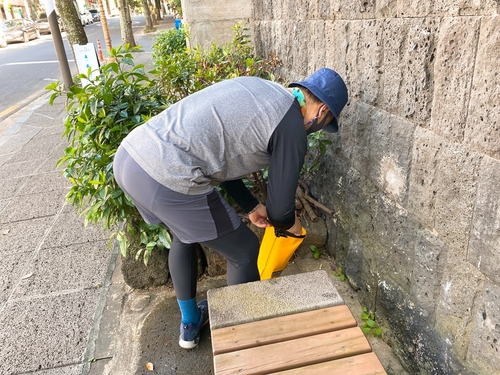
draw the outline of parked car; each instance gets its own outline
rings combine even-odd
[[[80,16],[82,24],[83,26],[88,25],[93,23],[93,18],[89,11],[87,10],[81,10],[80,12]]]
[[[40,37],[40,33],[36,23],[30,20],[24,19],[13,19],[9,20],[2,21],[1,27],[5,36],[7,43],[16,42],[16,41],[27,42],[32,39],[36,39]]]
[[[45,12],[43,12],[38,15],[38,19],[36,20],[37,26],[39,30],[40,34],[50,34],[51,32],[50,26],[49,23],[47,16]]]
[[[4,34],[2,29],[0,27],[0,47],[2,47],[2,48],[7,46],[7,42]]]
[[[98,9],[89,9],[89,11],[91,14],[93,18],[93,21],[96,22],[100,21],[100,13]]]

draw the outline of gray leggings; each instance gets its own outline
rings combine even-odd
[[[215,189],[206,194],[192,196],[178,193],[166,188],[150,177],[133,159],[123,147],[119,147],[115,156],[113,168],[115,179],[120,187],[131,197],[144,220],[149,223],[164,223],[174,236],[169,253],[169,268],[177,297],[182,300],[194,298],[196,294],[197,268],[197,256],[196,243],[202,244],[218,252],[227,259],[227,281],[229,285],[259,280],[257,261],[259,243],[255,234],[243,223],[234,210]]]

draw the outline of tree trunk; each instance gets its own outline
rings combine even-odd
[[[136,43],[134,37],[132,27],[132,22],[130,14],[130,10],[128,0],[118,0],[120,13],[120,21],[121,33],[122,45],[129,44],[130,48],[135,47]]]
[[[142,2],[145,18],[146,23],[145,30],[147,32],[151,31],[153,28],[153,22],[151,16],[150,7],[149,9],[149,4],[148,0],[142,0]]]
[[[109,53],[112,48],[112,43],[110,35],[107,21],[106,14],[104,7],[103,0],[97,0],[99,8],[100,18],[101,23],[105,42],[107,52]]]
[[[161,0],[154,0],[156,11],[157,18],[156,16],[156,18],[158,22],[162,19],[162,5],[160,1]]]
[[[108,15],[111,16],[111,12],[110,1],[115,1],[113,0],[105,0],[106,9],[105,10]]]
[[[81,23],[80,17],[77,9],[72,0],[55,0],[55,6],[58,10],[63,22],[66,33],[72,51],[74,57],[73,44],[85,45],[88,43],[88,39],[83,27]]]

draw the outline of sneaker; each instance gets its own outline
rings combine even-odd
[[[192,349],[198,346],[200,338],[200,332],[203,327],[207,324],[208,320],[208,305],[207,300],[203,300],[198,303],[198,307],[201,313],[200,318],[198,324],[185,324],[181,322],[180,329],[179,345],[185,349]]]

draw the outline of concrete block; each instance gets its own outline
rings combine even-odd
[[[105,277],[111,253],[107,246],[106,240],[89,244],[77,244],[40,250],[29,268],[28,275],[31,275],[22,279],[16,291],[16,295],[30,296],[45,295],[70,290],[93,289],[100,290],[101,284]]]
[[[408,293],[410,288],[415,256],[415,237],[416,230],[419,226],[418,222],[408,215],[406,211],[399,208],[381,197],[377,197],[375,206],[375,211],[371,213],[371,217],[370,228],[365,232],[358,233],[365,243],[365,248],[368,250],[365,256],[370,257],[371,262],[369,271],[377,276],[377,280],[390,279],[397,282],[401,289]],[[362,226],[358,229],[363,230]]]
[[[363,176],[367,176],[385,196],[387,200],[393,200],[396,205],[405,206],[408,196],[408,184],[412,157],[411,152],[413,141],[415,125],[401,118],[393,116],[386,112],[376,110],[370,105],[360,103],[353,104],[356,108],[352,119],[354,123],[349,124],[346,134],[344,145],[347,154],[353,165]]]
[[[316,20],[314,21],[309,21],[306,26],[308,27],[308,36],[310,43],[308,46],[308,53],[309,57],[308,64],[308,72],[311,73],[321,68],[326,66],[326,49],[324,48],[325,40],[325,22],[322,20]]]
[[[443,270],[444,256],[448,250],[446,245],[439,238],[436,234],[428,230],[422,229],[418,231],[415,246],[413,269],[411,275],[411,280],[410,293],[412,300],[417,301],[421,307],[424,314],[431,322],[434,318],[434,313],[437,298],[439,294],[443,275]]]
[[[183,0],[183,16],[188,23],[190,19],[202,19],[214,21],[221,21],[230,19],[247,18],[251,18],[252,8],[252,1],[250,0],[227,1],[219,0],[208,2],[201,0]]]
[[[433,63],[439,28],[439,21],[433,18],[397,18],[395,19],[386,19],[384,24],[383,45],[384,54],[382,63],[383,71],[382,83],[384,82],[381,102],[379,108],[402,117],[410,119],[415,122],[426,124],[429,120],[432,106],[433,90]]]
[[[309,22],[310,21],[301,19],[292,23],[290,28],[291,34],[291,48],[294,52],[293,56],[292,69],[293,71],[303,77],[305,77],[311,73],[313,73],[308,71],[308,63],[313,52],[308,44],[302,42],[306,41],[312,41],[308,26]]]
[[[498,354],[500,350],[500,331],[499,327],[500,315],[500,287],[488,280],[486,280],[482,294],[479,308],[475,311],[474,324],[474,328],[467,354],[467,360],[472,364],[473,368],[477,374],[496,374],[500,368],[500,357]]]
[[[398,7],[398,1],[396,0],[380,0],[376,2],[375,14],[376,18],[393,18],[397,17]]]
[[[468,374],[460,360],[455,354],[446,339],[437,334],[431,321],[425,312],[404,293],[398,286],[389,279],[380,281],[378,287],[376,313],[376,319],[383,331],[384,339],[390,342],[395,354],[405,365],[405,369],[411,374]]]
[[[469,1],[455,0],[451,1],[447,0],[435,1],[433,5],[434,10],[433,13],[437,16],[454,16],[458,18],[460,16],[480,16],[482,15],[487,16],[497,14],[498,3],[494,0],[478,1]]]
[[[482,160],[478,180],[477,193],[472,221],[472,227],[467,255],[468,260],[491,280],[495,283],[500,284],[500,264],[498,260],[498,251],[500,248],[500,235],[499,231],[500,225],[500,192],[498,188],[500,185],[500,161],[485,156]]]
[[[357,20],[348,22],[335,22],[335,24],[340,23],[338,30],[331,30],[336,34],[328,38],[327,55],[332,51],[337,56],[332,60],[327,62],[335,69],[335,67],[343,67],[339,72],[347,82],[346,82],[351,100],[358,99],[368,104],[372,104],[376,103],[381,93],[381,81],[383,72],[382,61],[383,57],[382,40],[384,22],[377,20]]]
[[[422,17],[430,17],[432,13],[433,9],[434,2],[428,1],[412,0],[407,1],[397,1],[397,17],[405,18]]]
[[[213,41],[218,44],[222,44],[231,40],[233,36],[233,32],[232,27],[238,22],[248,22],[252,16],[252,4],[251,0],[237,1],[225,1],[207,2],[199,0],[183,0],[183,14],[184,20],[190,27],[191,40],[193,44],[208,47]]]
[[[477,307],[475,305],[477,296],[483,291],[484,276],[473,266],[469,263],[465,262],[450,251],[442,255],[445,265],[438,296],[436,298],[435,311],[436,320],[435,327],[436,332],[444,339],[453,350],[459,358],[465,358],[474,326],[474,319]]]
[[[415,134],[415,139],[412,153],[413,157],[410,178],[408,208],[409,214],[414,215],[426,228],[433,228],[435,223],[435,203],[437,191],[437,173],[436,166],[439,161],[439,155],[443,146],[444,140],[430,132],[417,127]]]
[[[482,156],[470,151],[455,143],[443,143],[443,149],[439,156],[439,162],[437,168],[437,183],[434,187],[433,194],[435,194],[435,213],[436,221],[434,226],[439,233],[441,238],[462,261],[466,258],[467,246],[470,231],[476,193],[479,165]]]
[[[95,289],[90,289],[76,292],[30,299],[14,300],[8,303],[0,317],[0,343],[0,358],[2,358],[2,371],[8,374],[33,372],[38,370],[73,365],[82,361],[90,329],[99,297],[100,291]]]
[[[295,275],[284,276],[279,278],[236,285],[209,290],[207,294],[209,304],[210,326],[214,329],[306,311],[345,304],[325,270],[321,271],[308,272]]]
[[[458,144],[450,143],[434,134],[418,128],[415,137],[415,142],[413,150],[413,161],[411,171],[408,209],[411,214],[416,216],[421,223],[428,228],[435,228],[440,233],[440,237],[461,259],[465,259],[467,237],[470,230],[476,190],[477,172],[480,160],[480,155],[465,150]]]
[[[500,51],[500,17],[496,16],[488,18],[484,17],[481,21],[481,28],[475,62],[474,76],[467,120],[464,142],[479,152],[482,152],[496,159],[500,159],[500,112],[498,106],[500,102],[500,76],[497,69],[491,68],[498,66],[498,58]]]
[[[335,11],[335,18],[344,19],[357,19],[374,18],[375,12],[375,0],[362,1],[364,0],[359,0],[347,2],[340,0],[332,0],[331,5]]]
[[[462,142],[463,140],[467,116],[475,61],[475,49],[470,48],[471,44],[476,46],[479,33],[480,19],[476,17],[454,17],[443,19],[439,34],[435,55],[434,72],[434,88],[432,108],[432,115],[429,128],[435,133],[455,142]]]

